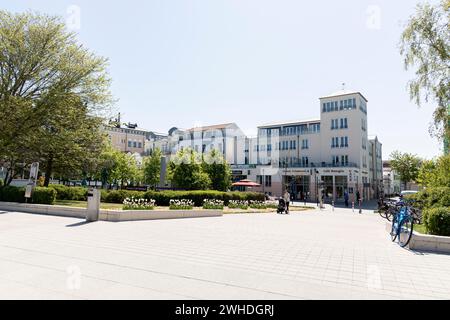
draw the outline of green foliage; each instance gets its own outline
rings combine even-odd
[[[122,186],[126,184],[132,184],[139,183],[142,179],[142,175],[137,165],[135,158],[130,154],[125,153],[115,149],[109,143],[100,155],[99,166],[100,177],[104,184],[105,183],[113,184],[114,183]]]
[[[25,187],[5,186],[0,188],[0,201],[9,202],[24,203],[26,199],[25,198]],[[56,192],[54,189],[42,187],[36,187],[32,195],[32,202],[36,204],[46,204],[53,205],[56,200]]]
[[[423,209],[439,207],[450,207],[450,187],[438,187],[434,188],[428,188],[421,191],[413,195],[409,195],[405,198],[415,200],[416,202],[415,206]]]
[[[222,210],[224,207],[224,202],[223,200],[209,199],[204,199],[203,205],[203,209],[212,210]]]
[[[7,202],[11,202],[24,203],[25,201],[25,188],[23,187],[7,186],[5,186],[0,188],[0,201]]]
[[[145,158],[143,164],[143,177],[144,183],[154,187],[155,186],[160,182],[161,164],[162,153],[160,149],[155,149],[150,157]]]
[[[264,201],[264,195],[259,193],[243,192],[226,192],[207,190],[205,191],[149,191],[145,194],[145,198],[150,199],[155,199],[158,206],[167,206],[170,204],[170,200],[175,200],[188,199],[194,201],[195,206],[202,207],[204,199],[214,199],[223,201],[226,206],[230,200],[257,200]]]
[[[103,115],[112,101],[109,90],[110,80],[107,74],[107,60],[96,56],[77,42],[75,33],[68,32],[62,18],[35,13],[10,13],[0,10],[0,111],[0,160],[7,169],[5,183],[9,184],[15,176],[21,163],[41,162],[41,170],[46,171],[46,180],[44,184],[48,185],[50,174],[79,176],[90,170],[102,145],[100,130]]]
[[[407,153],[403,153],[399,151],[395,151],[390,155],[391,161],[391,165],[392,169],[396,171],[399,176],[401,181],[406,185],[407,182],[414,181],[418,178],[419,168],[421,164],[421,159],[415,155]]]
[[[72,187],[61,185],[49,185],[49,188],[53,189],[57,192],[56,199],[59,200],[66,200],[83,201],[87,201],[87,197],[88,189],[83,187]]]
[[[446,236],[450,236],[450,207],[439,207],[435,208],[425,209],[423,213],[423,219],[425,227],[428,233],[434,235]]]
[[[450,155],[442,156],[436,160],[425,161],[422,165],[419,171],[418,176],[418,182],[424,187],[450,187]]]
[[[216,190],[222,191],[226,191],[230,188],[231,184],[231,180],[232,174],[231,169],[221,153],[218,150],[214,149],[204,156],[203,169],[208,175],[211,182],[211,189]]]
[[[247,210],[249,205],[249,202],[245,200],[230,200],[227,205],[229,209],[240,209]]]
[[[36,187],[33,192],[32,197],[32,202],[36,204],[41,204],[54,205],[56,200],[56,197],[57,193],[55,189],[42,187]]]
[[[169,207],[170,210],[192,210],[194,206],[195,205],[193,201],[189,199],[178,199],[176,200],[170,200]]]
[[[153,210],[155,206],[155,200],[149,200],[142,198],[137,199],[135,198],[128,198],[124,200],[122,209],[125,210]]]
[[[202,155],[191,149],[187,148],[179,151],[171,161],[168,167],[168,175],[169,179],[175,187],[188,190],[205,190],[210,188],[211,184],[211,180],[206,172],[204,172],[202,165]]]
[[[437,105],[434,114],[434,126],[432,130],[437,137],[449,139],[450,135],[449,117],[450,93],[450,33],[449,29],[450,7],[450,0],[443,0],[438,4],[433,5],[428,3],[417,5],[416,15],[411,17],[406,28],[403,33],[401,39],[401,53],[404,57],[405,67],[408,69],[415,67],[415,77],[409,84],[410,97],[420,106],[423,97],[426,101],[433,100]]]
[[[114,190],[104,193],[103,191],[101,195],[101,200],[102,202],[111,203],[123,203],[125,199],[130,198],[138,198],[136,199],[144,198],[145,193],[143,192],[138,191],[122,190]]]

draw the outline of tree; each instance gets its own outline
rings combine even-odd
[[[77,42],[75,34],[67,31],[61,18],[33,13],[13,14],[0,10],[0,120],[0,160],[7,168],[6,185],[11,182],[19,163],[37,161],[44,153],[42,149],[49,140],[38,140],[52,135],[56,129],[59,134],[60,147],[68,152],[76,140],[78,154],[86,153],[86,147],[89,143],[79,142],[85,135],[79,135],[78,126],[71,126],[71,130],[61,130],[61,125],[68,119],[73,119],[75,115],[79,117],[75,124],[85,120],[94,128],[98,128],[99,123],[96,119],[105,114],[112,101],[109,90],[110,80],[106,72],[107,60],[101,57],[97,57]],[[46,152],[45,163],[47,178],[51,175],[54,166],[58,166],[51,157],[52,152]]]
[[[179,150],[169,164],[168,169],[168,178],[175,187],[188,190],[204,190],[209,188],[211,184],[211,181],[207,173],[203,171],[201,155],[193,150],[188,148],[188,149]]]
[[[427,187],[450,187],[450,155],[446,155],[434,160],[424,161],[419,171],[418,177],[418,181],[422,186]]]
[[[153,187],[154,187],[160,182],[161,164],[162,153],[160,149],[156,148],[152,153],[150,157],[145,158],[143,166],[143,174],[144,178],[143,178],[145,183]]]
[[[97,172],[95,177],[100,179],[105,187],[106,183],[110,185],[114,184],[122,187],[126,184],[139,184],[143,179],[141,172],[137,165],[135,157],[131,154],[124,153],[114,148],[109,144],[108,144],[103,152],[99,156],[99,163],[97,167]]]
[[[230,188],[231,184],[231,175],[232,177],[231,169],[221,153],[218,150],[214,149],[204,156],[203,169],[208,175],[211,181],[211,189],[221,191],[226,191]]]
[[[435,5],[425,4],[418,4],[415,16],[411,17],[401,37],[401,53],[404,57],[405,66],[406,70],[415,67],[416,78],[409,83],[409,90],[411,98],[420,106],[423,97],[426,101],[433,100],[437,105],[434,114],[434,125],[430,128],[430,132],[439,138],[448,141],[450,134],[449,116],[450,90],[450,61],[449,57],[450,39],[450,30],[449,26],[450,10],[450,0],[441,0],[440,4]]]
[[[390,156],[391,160],[391,166],[394,171],[399,175],[400,179],[406,189],[406,185],[408,182],[415,181],[418,177],[419,168],[421,164],[421,159],[415,155],[407,153],[403,153],[398,151],[394,151]]]

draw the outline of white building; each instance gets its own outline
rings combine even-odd
[[[360,92],[348,91],[341,91],[320,98],[320,117],[308,120],[276,122],[259,126],[257,138],[247,138],[235,123],[198,127],[186,130],[172,127],[167,136],[161,135],[150,138],[146,143],[146,153],[150,153],[156,148],[160,148],[167,159],[181,149],[189,147],[201,153],[206,153],[213,149],[219,150],[232,168],[234,180],[249,179],[259,182],[262,186],[253,190],[264,192],[274,196],[280,196],[287,187],[294,199],[302,199],[306,196],[310,200],[314,200],[320,195],[324,194],[326,200],[343,201],[345,191],[349,194],[350,201],[355,201],[357,191],[364,200],[378,197],[383,190],[382,153],[382,146],[377,137],[368,138],[367,100]]]
[[[256,168],[248,167],[246,178],[253,179],[262,184],[262,188],[255,189],[279,197],[287,187],[294,199],[302,199],[306,196],[311,200],[315,200],[318,195],[324,194],[326,200],[342,201],[346,190],[349,194],[350,201],[355,201],[357,191],[364,200],[378,196],[382,183],[382,147],[377,138],[369,141],[368,135],[367,106],[368,100],[359,92],[342,91],[320,98],[320,118],[311,120],[299,121],[278,122],[259,126],[257,143],[252,150],[257,154]],[[241,165],[240,169],[245,172],[246,167]]]

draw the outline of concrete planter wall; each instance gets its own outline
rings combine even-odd
[[[214,217],[223,216],[223,210],[159,210],[137,211],[104,210],[100,210],[100,220],[113,222],[145,220],[170,219],[209,217]],[[0,210],[11,211],[39,214],[56,216],[80,218],[86,218],[86,209],[61,206],[30,204],[0,202]]]
[[[34,204],[18,203],[0,202],[0,210],[9,211],[13,211],[29,213],[67,217],[82,218],[86,218],[86,209],[81,208],[77,208],[62,206],[44,205]]]
[[[450,253],[450,237],[429,235],[414,232],[408,245],[409,249],[414,250],[433,252],[444,253]],[[392,225],[389,221],[386,224],[386,231],[391,232]]]
[[[210,217],[216,217],[223,216],[223,210],[158,210],[138,211],[140,210],[132,211],[101,210],[100,215],[100,219],[102,220],[114,222],[127,221],[146,220],[169,219],[191,218]]]

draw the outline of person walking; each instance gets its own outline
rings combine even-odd
[[[349,195],[347,189],[344,193],[345,206],[348,207],[349,205]]]
[[[289,210],[290,198],[290,194],[287,189],[284,194],[284,197],[283,197],[285,201],[286,205],[286,214],[289,214]]]

